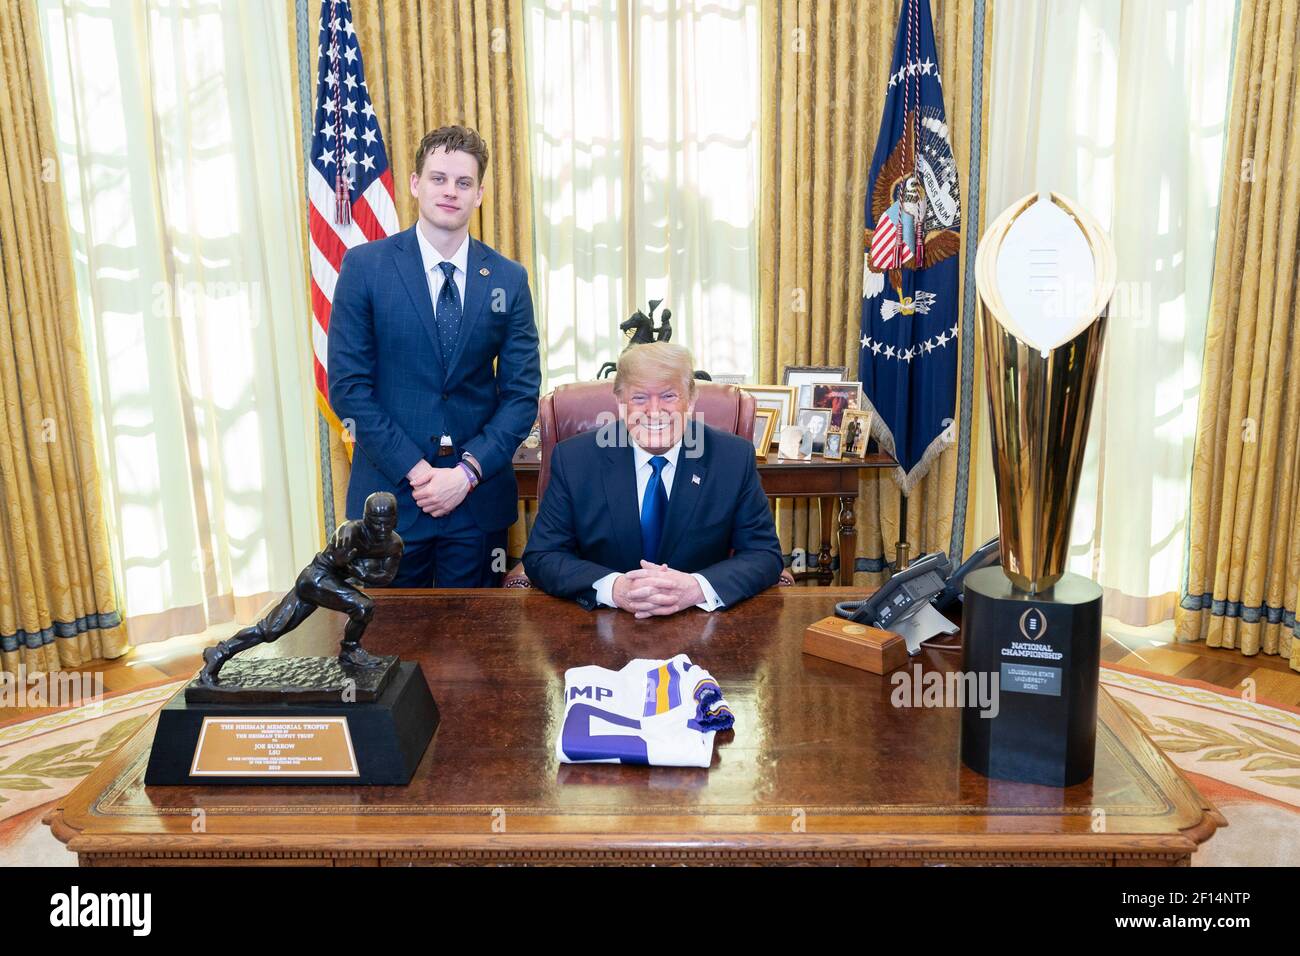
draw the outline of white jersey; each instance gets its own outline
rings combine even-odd
[[[634,659],[617,672],[593,665],[566,670],[564,692],[565,714],[556,743],[556,756],[563,763],[593,762],[705,767],[710,766],[715,732],[731,728],[734,718],[717,683],[707,671],[693,664],[684,653],[667,660]]]

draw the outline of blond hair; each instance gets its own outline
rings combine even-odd
[[[646,384],[665,381],[681,382],[688,399],[694,399],[697,391],[692,354],[686,347],[668,342],[654,342],[629,346],[620,356],[614,381],[614,394],[621,398],[630,383]]]

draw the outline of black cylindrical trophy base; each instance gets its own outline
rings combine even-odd
[[[1050,589],[1033,595],[1017,590],[998,566],[973,571],[965,580],[962,620],[964,672],[997,676],[997,708],[963,707],[961,755],[966,766],[990,778],[1063,787],[1086,781],[1093,774],[1096,736],[1102,590],[1094,581],[1068,573]]]

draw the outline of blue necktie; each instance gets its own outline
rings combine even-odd
[[[438,263],[445,277],[438,296],[435,317],[445,366],[449,366],[455,347],[461,322],[462,310],[459,294],[454,280],[455,264],[449,261]]]
[[[643,546],[643,556],[646,561],[659,564],[659,551],[668,505],[668,495],[661,476],[662,470],[668,462],[664,456],[652,456],[649,461],[653,471],[644,494],[640,516]]]

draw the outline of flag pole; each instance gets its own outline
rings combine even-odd
[[[910,545],[907,539],[908,501],[907,496],[900,491],[899,522],[899,539],[896,545],[896,558],[894,574],[901,572],[907,568],[910,562]]]

